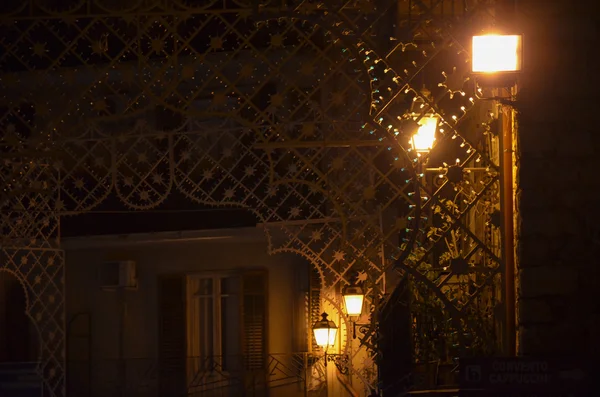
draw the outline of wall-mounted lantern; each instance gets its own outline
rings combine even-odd
[[[346,313],[350,318],[352,322],[353,326],[353,339],[356,339],[356,321],[362,314],[364,299],[365,295],[363,289],[357,285],[353,284],[343,288],[342,294],[345,304]]]
[[[321,314],[322,318],[321,320],[316,322],[313,326],[313,331],[317,345],[321,347],[327,352],[328,347],[335,345],[335,342],[338,328],[334,322],[328,319],[328,314],[324,312]]]
[[[364,298],[364,292],[360,286],[356,285],[350,285],[343,288],[342,294],[344,299],[346,311],[346,315],[353,317],[359,317],[362,313]]]
[[[340,373],[344,374],[348,374],[348,367],[349,359],[348,355],[342,354],[328,354],[327,350],[330,346],[334,346],[335,344],[338,328],[334,322],[328,319],[328,314],[324,312],[321,314],[322,318],[314,324],[312,328],[317,345],[324,349],[324,362],[326,366],[328,362],[333,362]]]

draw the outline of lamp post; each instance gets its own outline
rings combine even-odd
[[[478,83],[484,87],[491,88],[496,95],[500,91],[507,92],[509,96],[497,95],[487,99],[492,99],[503,105],[501,122],[502,128],[502,136],[500,141],[501,157],[501,211],[504,215],[502,221],[503,231],[502,256],[504,260],[504,281],[505,325],[504,346],[505,354],[509,356],[516,356],[516,298],[515,275],[514,240],[513,157],[513,129],[514,111],[513,106],[517,88],[517,77],[523,66],[523,47],[521,35],[514,35],[489,34],[473,37],[472,44],[472,71]]]

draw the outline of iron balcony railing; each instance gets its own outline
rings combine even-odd
[[[262,368],[248,368],[246,357],[237,355],[225,356],[190,357],[182,359],[172,359],[140,358],[68,361],[67,366],[67,397],[184,397],[222,397],[226,396],[269,397],[285,396],[290,397],[311,396],[318,388],[320,372],[315,364],[315,358],[309,353],[269,354]]]

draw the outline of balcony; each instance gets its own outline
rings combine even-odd
[[[319,369],[322,366],[307,353],[270,354],[263,366],[248,362],[244,356],[216,356],[166,360],[141,358],[137,359],[86,361],[68,361],[67,373],[68,397],[108,397],[116,396],[139,397],[179,397],[183,396],[204,397],[243,396],[257,397],[261,396],[278,397],[309,396],[320,389]]]

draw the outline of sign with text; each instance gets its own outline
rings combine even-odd
[[[38,363],[32,362],[19,362],[15,363],[0,363],[0,397],[42,397],[42,381],[37,371]]]
[[[460,360],[460,383],[461,389],[479,389],[500,391],[509,390],[523,391],[574,392],[578,390],[587,390],[591,380],[591,373],[585,363],[570,362],[569,360],[525,357],[516,357],[502,358],[487,357],[483,358],[465,358]]]
[[[459,390],[459,397],[589,397],[589,392],[571,392],[563,391],[565,392],[547,391],[512,391],[504,390],[506,391],[483,390]]]

